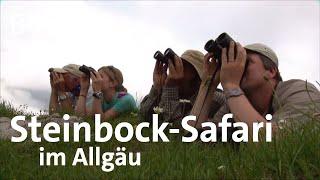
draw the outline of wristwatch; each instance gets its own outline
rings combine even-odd
[[[93,94],[93,98],[94,97],[98,99],[102,99],[103,97],[103,93],[99,91],[98,92],[94,92]]]
[[[239,88],[234,88],[232,89],[224,90],[224,93],[226,97],[226,99],[228,99],[232,97],[237,97],[242,95],[245,93]]]

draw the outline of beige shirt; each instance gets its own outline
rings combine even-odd
[[[272,121],[286,120],[286,122],[292,120],[300,120],[298,121],[304,120],[311,119],[320,112],[320,93],[318,89],[312,84],[301,80],[293,79],[283,82],[279,82],[277,87],[276,87],[272,101],[273,116]],[[214,122],[220,122],[223,116],[224,115],[230,112],[229,108],[228,108],[227,104],[223,104],[218,111],[214,116]]]

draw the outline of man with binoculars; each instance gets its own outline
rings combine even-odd
[[[252,133],[252,122],[267,122],[266,114],[272,114],[272,130],[276,132],[279,128],[279,122],[285,122],[287,126],[293,122],[302,123],[305,118],[311,119],[316,117],[320,110],[320,93],[314,85],[301,80],[294,79],[283,82],[278,69],[278,59],[275,53],[272,49],[265,45],[257,43],[248,45],[243,47],[238,43],[231,41],[227,46],[221,47],[221,53],[220,62],[216,60],[216,55],[208,48],[205,49],[209,52],[205,55],[204,77],[205,76],[198,94],[208,93],[206,98],[198,98],[191,113],[197,116],[197,121],[189,121],[191,125],[202,131],[202,123],[208,121],[221,122],[222,116],[228,113],[233,113],[233,122],[243,122],[247,124]],[[212,116],[211,102],[213,98],[216,86],[221,82],[226,99],[226,103]]]
[[[79,69],[80,66],[75,64],[69,64],[61,68],[51,68],[49,69],[50,75],[51,93],[49,105],[49,113],[51,114],[60,111],[68,112],[73,112],[75,108],[79,96],[80,90],[80,78],[83,74]]]
[[[163,55],[158,50],[154,57],[156,62],[153,74],[153,86],[152,86],[149,94],[145,96],[140,105],[140,116],[143,121],[152,121],[152,114],[158,113],[159,115],[160,121],[173,122],[182,118],[190,112],[198,92],[203,76],[203,64],[204,56],[201,52],[194,50],[186,50],[179,58],[169,47]],[[214,102],[219,106],[224,103],[224,98],[222,92],[216,92]],[[167,75],[167,69],[169,70]]]

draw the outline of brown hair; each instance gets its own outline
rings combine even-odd
[[[117,82],[117,86],[115,88],[116,91],[119,92],[127,92],[127,89],[122,85],[123,81],[123,77],[121,71],[113,66],[104,66],[100,68],[99,67],[98,71],[101,71],[108,75],[111,80],[111,81],[116,82]]]
[[[276,70],[276,74],[275,79],[276,80],[279,82],[282,81],[282,77],[281,76],[278,68],[276,64],[271,60],[267,57],[258,53],[259,56],[262,61],[264,68],[267,70],[275,69]]]

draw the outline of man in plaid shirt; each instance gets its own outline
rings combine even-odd
[[[175,56],[174,59],[169,59],[168,64],[165,64],[157,60],[154,70],[153,77],[153,85],[148,95],[144,97],[140,105],[140,116],[141,120],[151,122],[152,120],[152,114],[159,114],[159,121],[173,122],[177,120],[180,120],[184,117],[189,114],[196,99],[203,75],[203,70],[204,54],[195,50],[187,50],[180,56],[182,57]],[[214,97],[213,96],[212,110],[218,110],[221,105],[225,103],[225,99],[223,93],[220,91],[216,91]],[[169,67],[169,72],[167,76],[167,70]]]

